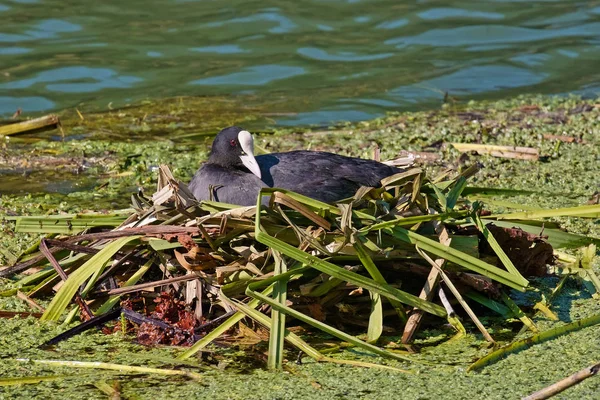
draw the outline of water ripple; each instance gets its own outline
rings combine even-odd
[[[524,68],[491,65],[489,66],[480,66],[468,67],[446,75],[423,81],[417,84],[399,87],[390,91],[390,95],[400,98],[408,98],[416,101],[420,98],[431,97],[440,97],[441,93],[448,91],[455,95],[471,95],[484,92],[496,91],[540,84],[549,75],[545,73],[536,73]]]
[[[221,27],[225,25],[232,25],[254,23],[259,23],[264,21],[271,22],[276,22],[278,25],[267,30],[271,33],[275,33],[279,34],[284,33],[288,33],[298,26],[288,18],[275,12],[263,12],[251,16],[231,19],[224,21],[213,22],[205,25],[208,27]]]
[[[28,53],[32,51],[32,50],[28,48],[18,47],[0,47],[0,55],[16,55]]]
[[[408,45],[424,45],[446,47],[451,47],[471,45],[516,43],[555,39],[561,37],[572,37],[579,36],[600,37],[600,23],[590,23],[561,29],[539,29],[516,27],[501,25],[485,25],[469,26],[447,29],[433,29],[412,37],[402,37],[386,40],[385,44],[397,45],[397,48],[402,48]]]
[[[192,51],[203,53],[231,54],[248,53],[252,51],[243,49],[238,45],[230,44],[228,45],[220,45],[201,47],[190,48],[191,52]]]
[[[496,12],[489,12],[475,11],[457,8],[435,8],[426,10],[417,14],[420,18],[427,20],[440,20],[448,18],[459,18],[482,19],[497,20],[504,19],[504,15]]]
[[[390,30],[399,28],[405,26],[409,24],[409,20],[404,18],[400,18],[402,19],[397,19],[390,21],[385,21],[381,23],[376,26],[376,29],[383,29]]]
[[[395,54],[393,53],[385,53],[379,54],[361,55],[354,52],[341,51],[334,54],[332,54],[322,49],[311,47],[305,47],[297,50],[297,53],[309,58],[322,61],[340,61],[351,62],[370,61],[383,59],[391,57]]]
[[[44,87],[49,91],[54,92],[77,93],[94,92],[102,89],[113,88],[128,88],[138,82],[142,81],[142,79],[134,76],[124,76],[117,74],[114,70],[106,68],[93,68],[77,66],[75,67],[66,67],[49,70],[41,72],[32,78],[19,80],[0,85],[0,89],[23,89],[32,87],[37,84],[42,83],[49,83]]]
[[[101,107],[112,101],[116,107],[152,96],[171,96],[251,93],[247,101],[258,105],[271,101],[277,92],[279,111],[299,114],[294,123],[326,123],[331,120],[368,118],[391,109],[438,107],[444,92],[476,98],[511,96],[535,90],[546,93],[581,91],[586,94],[598,88],[600,49],[600,8],[596,2],[554,1],[403,2],[382,0],[349,3],[345,0],[300,2],[267,0],[256,2],[233,0],[228,2],[184,0],[149,3],[143,0],[84,2],[72,0],[0,0],[0,95],[0,115],[12,115],[17,107],[34,110],[69,107],[80,102]]]
[[[268,65],[263,65],[246,68],[244,71],[201,79],[190,82],[190,84],[197,85],[247,85],[251,86],[264,85],[277,80],[285,79],[304,74],[306,70],[301,67],[297,67],[281,65],[272,64]]]
[[[55,103],[43,97],[36,96],[26,97],[12,97],[0,96],[0,110],[6,110],[12,113],[13,112],[20,108],[26,112],[37,112],[46,110],[51,109],[55,107]]]
[[[58,19],[47,19],[40,22],[33,27],[33,29],[26,30],[23,34],[5,33],[0,33],[0,42],[19,42],[43,39],[51,39],[59,37],[61,33],[73,33],[82,30],[81,25]]]

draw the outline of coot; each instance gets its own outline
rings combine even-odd
[[[198,200],[212,200],[244,206],[255,204],[259,190],[263,187],[275,187],[287,189],[326,202],[333,202],[353,196],[361,186],[379,187],[381,179],[403,171],[403,170],[371,160],[343,156],[327,152],[313,151],[294,151],[253,156],[253,139],[251,134],[239,127],[232,126],[223,130],[215,137],[208,161],[196,173],[188,186]]]

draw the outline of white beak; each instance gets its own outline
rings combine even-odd
[[[260,168],[254,156],[253,151],[253,139],[251,134],[247,131],[243,130],[238,133],[238,140],[242,149],[245,154],[241,155],[240,158],[244,166],[260,179],[261,177],[261,173]]]

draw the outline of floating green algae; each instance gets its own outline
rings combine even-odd
[[[389,365],[407,368],[414,374],[404,374],[376,369],[347,367],[326,363],[317,363],[305,358],[302,365],[289,364],[283,373],[268,372],[259,368],[240,373],[232,365],[226,351],[221,354],[207,353],[200,369],[194,361],[182,363],[174,358],[179,350],[170,348],[146,348],[132,343],[118,334],[108,335],[88,332],[64,342],[51,351],[38,350],[34,347],[62,330],[56,325],[40,323],[32,318],[8,320],[0,326],[3,363],[0,367],[0,374],[4,377],[20,376],[65,375],[70,376],[62,380],[20,386],[0,387],[0,398],[80,398],[83,392],[89,398],[106,398],[92,385],[98,380],[119,381],[122,397],[167,399],[206,396],[217,399],[305,398],[312,399],[346,398],[351,399],[396,398],[401,391],[403,399],[442,398],[481,398],[492,399],[519,398],[562,378],[586,365],[593,363],[600,350],[599,327],[588,328],[530,348],[483,369],[481,373],[465,374],[467,356],[476,357],[484,353],[483,341],[473,336],[442,345],[439,350],[425,351],[421,358],[441,364],[434,366],[413,367],[392,361],[384,361]],[[104,371],[74,371],[68,369],[18,363],[9,360],[18,356],[22,358],[100,361],[165,368],[184,368],[201,373],[203,377],[201,383],[179,377],[164,377],[148,375],[127,375]],[[600,388],[600,382],[592,378],[570,389],[566,398],[592,399]],[[384,360],[350,349],[334,356],[380,363]],[[458,356],[461,362],[451,367],[440,365]]]
[[[436,111],[393,114],[381,119],[331,128],[274,129],[273,133],[257,135],[257,146],[266,151],[283,151],[302,148],[331,151],[370,158],[375,147],[380,147],[383,159],[394,157],[400,150],[429,151],[440,158],[425,167],[435,171],[481,161],[485,166],[473,180],[473,184],[486,187],[531,190],[535,194],[515,196],[489,195],[490,200],[548,208],[584,204],[598,188],[600,110],[594,102],[573,98],[524,97],[508,101],[446,106]],[[180,377],[127,376],[114,373],[87,371],[69,379],[16,387],[0,387],[0,396],[51,398],[59,392],[62,398],[79,398],[83,390],[89,398],[106,398],[93,384],[99,377],[109,382],[118,381],[124,397],[159,398],[210,396],[216,399],[291,398],[393,398],[402,392],[402,398],[515,398],[524,396],[593,363],[600,352],[599,327],[593,326],[524,350],[474,374],[465,374],[466,366],[490,350],[478,334],[450,341],[451,331],[421,332],[416,342],[423,347],[419,358],[442,366],[412,366],[385,360],[387,364],[411,370],[415,374],[400,374],[381,370],[343,367],[306,360],[304,365],[296,366],[289,362],[287,372],[276,374],[258,369],[241,374],[227,362],[227,352],[220,356],[224,361],[203,372],[205,378],[200,384]],[[178,178],[187,181],[208,153],[210,138],[185,136],[203,132],[188,125],[175,137],[159,136],[159,130],[140,130],[128,139],[127,132],[130,116],[114,117],[102,129],[77,123],[78,116],[65,114],[65,133],[67,138],[76,127],[81,138],[65,142],[41,139],[34,143],[20,144],[19,151],[69,158],[70,153],[99,161],[83,173],[97,181],[93,189],[51,194],[40,192],[29,195],[1,195],[0,215],[72,212],[128,207],[130,193],[142,187],[151,194],[156,184],[156,165],[168,163]],[[130,343],[126,337],[87,333],[63,343],[54,351],[37,350],[36,346],[64,329],[32,319],[1,320],[2,358],[18,357],[92,360],[172,367],[165,360],[177,356],[179,349],[147,349]],[[462,155],[451,147],[441,146],[441,142],[479,142],[491,144],[538,147],[543,157],[540,161],[509,160],[471,154]],[[570,279],[554,302],[562,321],[578,319],[596,312],[597,304],[579,282]],[[69,370],[8,362],[0,367],[1,376],[72,374]],[[11,234],[11,222],[3,222],[0,247],[15,255],[36,241],[36,235]],[[600,227],[596,219],[560,218],[558,222],[570,231],[600,237]],[[598,379],[592,378],[564,393],[573,398],[592,398],[600,389]],[[352,348],[334,356],[376,362],[385,362]],[[576,137],[586,143],[560,143],[543,135]],[[533,318],[541,328],[548,329],[557,324],[537,313]],[[25,303],[0,303],[3,309],[26,310]],[[244,126],[242,118],[211,127],[214,134],[220,127],[236,123]],[[493,337],[513,339],[514,331],[497,336]],[[101,138],[104,130],[117,133],[109,138]],[[502,210],[506,207],[490,202],[492,210]],[[111,131],[121,118],[128,121]],[[4,264],[8,256],[0,254],[0,262]],[[102,127],[101,113],[95,121]],[[143,114],[143,105],[135,113]]]

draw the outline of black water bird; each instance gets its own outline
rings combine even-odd
[[[188,186],[198,200],[212,200],[245,206],[255,205],[259,190],[264,187],[275,187],[287,189],[326,202],[333,202],[353,196],[361,186],[378,187],[383,178],[402,172],[402,170],[376,161],[343,156],[327,152],[313,151],[294,151],[254,156],[253,151],[254,146],[252,134],[238,127],[229,127],[221,131],[214,139],[208,161],[196,173]]]

